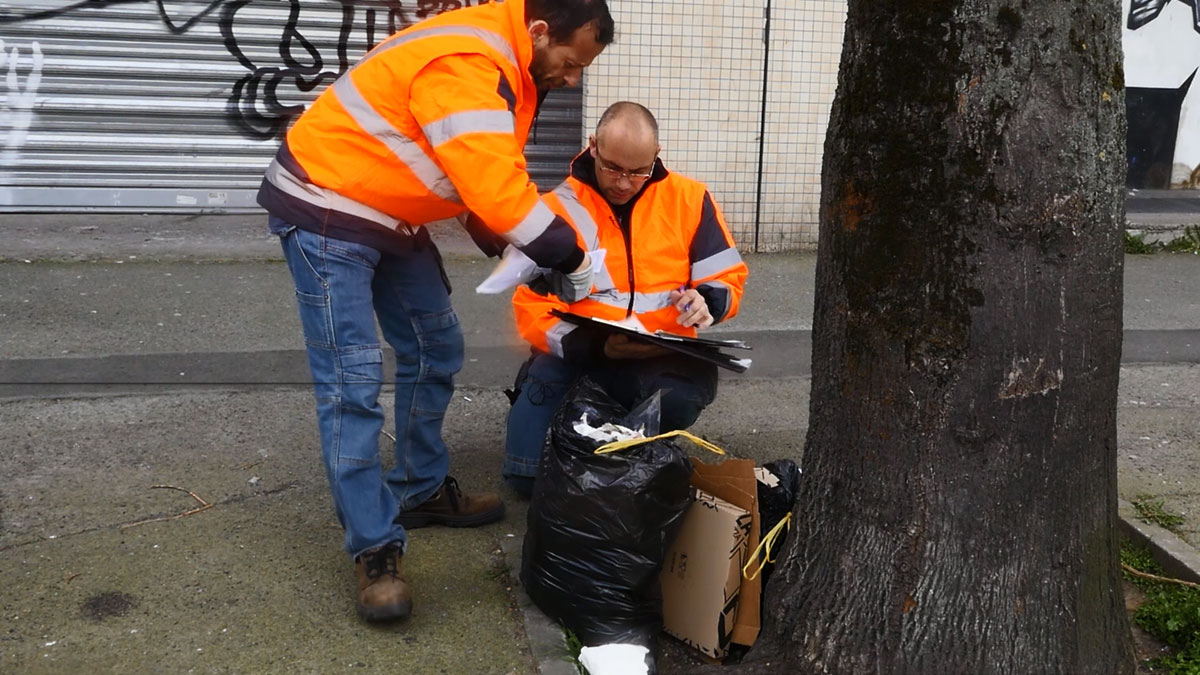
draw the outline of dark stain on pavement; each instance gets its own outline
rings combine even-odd
[[[97,621],[102,621],[111,617],[123,616],[137,604],[134,597],[124,593],[116,592],[104,592],[92,596],[83,603],[83,611],[86,616]]]

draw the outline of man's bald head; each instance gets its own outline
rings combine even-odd
[[[646,108],[638,103],[627,101],[622,101],[610,105],[601,116],[597,124],[596,135],[598,139],[603,139],[608,132],[634,136],[649,134],[652,143],[657,146],[659,138],[657,121],[651,112]]]

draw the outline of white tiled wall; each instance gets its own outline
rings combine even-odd
[[[763,45],[765,1],[609,0],[617,25],[617,39],[589,70],[585,82],[585,129],[591,130],[607,105],[619,100],[633,100],[647,106],[659,119],[663,158],[669,168],[706,182],[722,209],[742,249],[771,250],[815,246],[821,157],[829,106],[834,93],[845,11],[845,3],[834,0],[772,0],[769,54]],[[764,57],[768,62],[766,130],[762,161],[761,206],[758,198]]]

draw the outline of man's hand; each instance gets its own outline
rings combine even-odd
[[[610,359],[645,359],[669,354],[670,350],[659,346],[639,341],[622,334],[615,333],[609,335],[604,346],[604,355]]]
[[[595,271],[590,254],[585,253],[583,263],[573,272],[565,274],[555,272],[549,278],[552,290],[563,302],[572,303],[577,302],[587,297],[591,291]]]
[[[705,328],[713,324],[713,318],[702,295],[695,289],[671,291],[669,298],[680,313],[676,320],[678,324],[687,327]]]

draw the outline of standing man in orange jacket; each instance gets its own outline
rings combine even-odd
[[[550,313],[554,309],[615,321],[635,321],[650,332],[661,330],[695,338],[697,330],[728,319],[737,314],[748,270],[711,195],[703,184],[668,170],[659,159],[658,124],[649,110],[633,102],[619,102],[606,109],[586,150],[574,159],[568,180],[543,198],[552,210],[571,221],[586,249],[607,249],[602,267],[596,270],[593,292],[573,303],[549,292],[560,284],[540,278],[516,290],[513,301],[518,332],[532,345],[534,354],[517,375],[515,400],[508,419],[503,475],[510,486],[525,497],[531,494],[540,454],[552,416],[571,384],[582,375],[590,376],[626,408],[663,389],[661,431],[687,428],[716,395],[717,366],[628,338],[567,323]]]
[[[449,457],[441,435],[442,423],[463,358],[463,338],[437,251],[423,224],[470,214],[540,264],[565,275],[559,291],[573,299],[591,291],[592,267],[569,224],[543,204],[526,171],[523,149],[542,93],[551,88],[578,85],[584,68],[614,39],[614,25],[604,0],[506,0],[444,13],[399,32],[372,50],[355,66],[340,76],[293,125],[267,172],[257,199],[270,213],[270,230],[280,237],[295,287],[315,391],[323,457],[335,507],[358,575],[357,611],[367,620],[401,619],[411,613],[411,592],[399,564],[407,544],[406,529],[435,524],[462,527],[482,525],[502,518],[505,506],[495,494],[465,494],[448,474]],[[382,351],[376,335],[376,321],[395,353],[395,468],[383,476],[378,446],[385,414],[377,401],[383,381]]]

